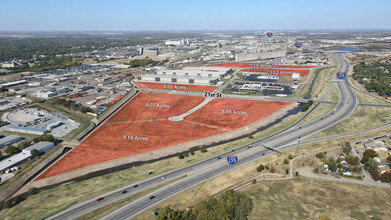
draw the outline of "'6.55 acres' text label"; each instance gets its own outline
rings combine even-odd
[[[186,90],[186,86],[178,85],[165,85],[167,84],[163,85],[163,88],[166,89],[175,89]]]

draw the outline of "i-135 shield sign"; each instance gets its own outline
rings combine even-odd
[[[227,159],[228,163],[233,164],[235,164],[237,162],[238,158],[238,156],[227,156]]]

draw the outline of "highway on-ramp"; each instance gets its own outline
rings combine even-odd
[[[117,190],[112,191],[102,196],[104,199],[100,201],[96,201],[97,198],[92,199],[66,210],[51,217],[50,219],[73,219],[128,196],[174,179],[182,178],[171,183],[133,201],[109,214],[102,219],[128,219],[135,216],[145,210],[183,191],[214,177],[239,167],[273,152],[262,145],[273,145],[275,150],[280,150],[285,148],[295,146],[291,143],[298,143],[302,138],[307,137],[339,122],[352,113],[357,105],[357,99],[354,93],[348,84],[347,79],[342,80],[336,80],[335,85],[339,92],[340,96],[336,108],[319,118],[304,125],[293,127],[261,140],[254,142],[252,148],[248,148],[244,146],[234,150],[187,166],[122,188]],[[339,72],[347,72],[349,65],[345,60],[338,56],[336,56],[340,63]],[[226,156],[238,156],[238,162],[234,165],[228,164],[226,160]],[[166,178],[162,179],[163,175]]]

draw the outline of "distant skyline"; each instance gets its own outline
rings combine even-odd
[[[391,14],[389,10],[391,6],[391,1],[387,0],[330,0],[326,1],[306,0],[260,0],[256,1],[252,0],[237,1],[225,0],[201,0],[195,1],[161,0],[145,0],[141,1],[119,0],[108,1],[100,0],[68,0],[64,1],[44,0],[37,1],[31,0],[18,0],[14,1],[2,1],[0,9],[0,31],[126,31],[167,31],[174,30],[178,31],[203,30],[280,30],[287,29],[291,30],[332,29],[391,29]]]

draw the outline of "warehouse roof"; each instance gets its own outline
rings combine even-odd
[[[25,151],[31,151],[35,149],[39,151],[51,145],[54,145],[54,143],[52,142],[41,141],[43,142],[39,142],[24,149],[22,150]]]
[[[62,114],[55,112],[52,114],[60,117],[64,119],[68,119],[68,117]]]
[[[31,156],[31,153],[27,152],[22,152],[10,157],[5,159],[1,161],[0,162],[0,169],[1,171],[6,169],[19,163],[25,160]]]
[[[31,128],[27,127],[13,126],[9,126],[9,128],[17,129],[21,130],[32,131],[43,132],[47,132],[47,130],[45,129]]]
[[[0,139],[0,147],[2,147],[7,145],[12,144],[22,139],[23,138],[17,135],[7,135],[9,136],[5,136],[5,137]]]

